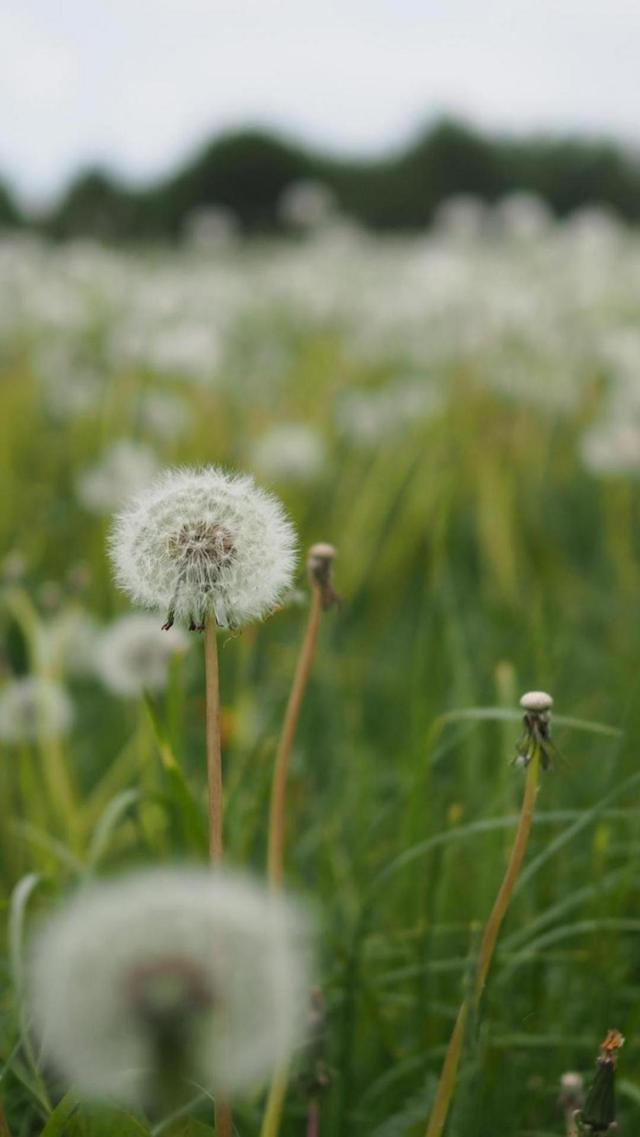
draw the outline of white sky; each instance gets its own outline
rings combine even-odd
[[[369,153],[403,142],[414,129],[442,110],[462,114],[483,126],[512,129],[547,128],[613,133],[640,145],[640,0],[209,0],[0,0],[0,176],[33,201],[56,193],[76,170],[96,161],[138,181],[166,172],[215,131],[244,124],[273,126],[336,150]]]

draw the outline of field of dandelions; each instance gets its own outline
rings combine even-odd
[[[87,243],[55,247],[8,233],[0,241],[0,479],[1,491],[0,862],[3,914],[0,1021],[0,1132],[3,1137],[203,1137],[214,1132],[207,1064],[217,1060],[239,1137],[279,1132],[285,1137],[419,1137],[424,1134],[451,1031],[512,844],[526,775],[517,759],[523,691],[553,694],[554,770],[542,773],[528,850],[496,946],[479,1017],[468,1029],[447,1126],[448,1137],[551,1137],[573,1131],[559,1089],[567,1070],[591,1077],[598,1046],[610,1027],[626,1034],[617,1083],[619,1131],[632,1135],[640,1123],[640,499],[640,236],[595,207],[558,224],[536,202],[516,197],[485,214],[471,202],[450,203],[428,235],[374,238],[339,220],[280,242],[243,243],[213,216],[180,249],[119,251]],[[164,471],[212,466],[251,477],[280,501],[297,534],[298,566],[267,619],[251,622],[253,593],[240,621],[222,604],[219,623],[226,872],[209,892],[203,638],[181,600],[173,628],[162,631],[168,612],[147,610],[114,580],[112,519]],[[119,962],[146,938],[191,961],[182,979],[197,1004],[203,976],[236,964],[239,978],[206,996],[220,1001],[216,1037],[197,1037],[192,1102],[171,1114],[173,1064],[158,1042],[158,1095],[148,1108],[129,1084],[111,1101],[110,1063],[136,1054],[137,1039],[124,1028],[118,1055],[101,1040],[104,1022],[115,1014]],[[324,613],[291,753],[286,802],[285,929],[263,910],[274,757],[313,591],[305,569],[308,548],[318,541],[336,546],[332,583],[341,600]],[[281,1123],[264,1130],[269,1045],[278,1050],[280,1033],[293,1048]],[[136,993],[138,1016],[159,1014],[151,962]],[[65,1065],[95,1089],[88,1096],[64,1078]],[[313,1023],[305,1042],[285,1016]],[[148,562],[148,592],[163,567]]]

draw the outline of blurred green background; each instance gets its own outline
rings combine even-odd
[[[519,195],[485,213],[477,203],[453,202],[427,235],[376,238],[325,207],[293,240],[247,242],[214,223],[174,251],[118,252],[85,241],[54,247],[17,233],[0,243],[2,623],[4,689],[28,674],[54,679],[73,702],[73,727],[33,742],[7,739],[7,711],[0,712],[2,808],[0,835],[3,906],[24,874],[8,925],[1,1010],[2,1097],[14,1137],[40,1133],[49,1113],[22,1039],[15,971],[25,927],[78,879],[148,861],[206,857],[202,643],[195,634],[151,700],[114,693],[101,666],[104,631],[131,609],[112,583],[105,547],[111,513],[156,467],[209,463],[251,472],[284,500],[305,546],[322,539],[337,545],[336,584],[344,603],[324,618],[319,651],[296,740],[290,790],[287,882],[315,905],[318,919],[318,978],[327,1002],[327,1059],[332,1081],[320,1104],[323,1136],[422,1134],[440,1065],[482,925],[501,879],[524,781],[512,763],[520,730],[517,698],[528,688],[547,688],[555,696],[555,739],[563,758],[543,782],[526,870],[501,936],[478,1031],[471,1034],[449,1131],[462,1137],[560,1134],[559,1078],[567,1068],[589,1072],[606,1028],[617,1025],[629,1038],[621,1057],[621,1131],[632,1133],[640,1117],[639,772],[637,767],[640,563],[638,553],[640,237],[622,222],[594,209],[558,224],[537,201]],[[297,591],[270,621],[225,639],[221,652],[229,858],[262,872],[274,749],[305,619],[306,583],[301,568]],[[50,1120],[44,1133],[128,1133],[129,1121],[87,1109],[72,1123]],[[302,1133],[306,1105],[293,1080],[282,1133]],[[258,1093],[236,1110],[239,1133],[258,1133],[262,1097]],[[210,1122],[206,1105],[194,1111],[202,1126]]]

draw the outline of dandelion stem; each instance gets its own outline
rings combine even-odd
[[[283,881],[286,814],[286,794],[290,755],[305,691],[313,662],[322,612],[326,602],[326,590],[328,577],[319,577],[311,567],[310,576],[312,595],[307,623],[290,693],[276,755],[271,793],[268,844],[268,877],[270,885],[274,891],[280,889]],[[262,1124],[260,1137],[277,1137],[279,1130],[288,1082],[289,1073],[286,1067],[276,1071],[271,1084]]]
[[[222,860],[223,852],[223,800],[220,719],[219,676],[217,642],[217,628],[215,617],[211,616],[206,621],[204,642],[205,658],[206,734],[207,767],[208,775],[208,802],[209,848],[211,861],[216,864]]]
[[[532,824],[538,787],[540,756],[537,748],[528,767],[525,789],[517,831],[504,878],[485,928],[480,946],[474,993],[476,1004],[479,1004],[483,992],[500,928],[505,916],[524,857]]]
[[[307,1121],[307,1132],[306,1137],[319,1137],[319,1109],[318,1102],[314,1099],[309,1102]]]
[[[204,637],[205,659],[206,737],[208,789],[209,854],[213,865],[221,863],[223,855],[223,794],[220,719],[219,673],[217,643],[217,624],[214,616],[209,616],[206,621]],[[232,1117],[229,1105],[224,1100],[215,1100],[215,1137],[232,1137],[233,1131]]]
[[[286,710],[281,734],[276,755],[271,794],[268,845],[268,877],[272,888],[280,888],[283,880],[286,810],[286,794],[290,755],[301,707],[315,652],[322,608],[321,588],[314,584],[307,624]]]
[[[461,1005],[450,1039],[425,1137],[440,1137],[444,1128],[455,1086],[459,1062],[471,1005],[477,1010],[483,993],[501,925],[504,919],[523,860],[527,845],[532,823],[538,786],[540,759],[539,747],[536,747],[528,767],[526,785],[517,829],[505,875],[484,930],[480,947],[472,1000],[467,997]]]
[[[11,1133],[6,1116],[2,1102],[0,1102],[0,1137],[11,1137]]]
[[[217,1103],[215,1111],[215,1137],[233,1137],[233,1124],[231,1110],[227,1103],[221,1101]]]
[[[279,1130],[289,1079],[289,1068],[283,1068],[276,1073],[271,1084],[259,1137],[277,1137]]]
[[[439,1137],[444,1128],[455,1084],[460,1055],[465,1033],[469,1010],[469,1003],[466,999],[460,1006],[454,1027],[450,1038],[434,1103],[426,1133],[426,1137]]]

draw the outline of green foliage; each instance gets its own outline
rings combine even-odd
[[[526,687],[548,687],[556,697],[555,735],[564,760],[543,782],[527,863],[497,951],[478,1031],[472,1032],[464,1065],[470,1089],[452,1118],[451,1137],[562,1132],[556,1089],[564,1069],[590,1069],[597,1042],[611,1024],[632,1038],[640,1031],[638,773],[640,625],[635,617],[640,579],[640,505],[635,485],[619,477],[597,482],[578,461],[579,434],[594,410],[591,388],[566,412],[489,392],[471,363],[434,365],[447,400],[443,412],[364,452],[337,435],[326,410],[350,384],[374,387],[392,376],[391,367],[346,359],[338,334],[318,334],[270,323],[287,363],[275,389],[253,393],[237,382],[238,360],[216,387],[184,388],[197,415],[185,437],[154,442],[164,463],[238,463],[238,453],[268,423],[301,416],[324,430],[331,455],[324,481],[306,491],[286,482],[280,489],[307,545],[321,537],[339,546],[336,581],[344,606],[324,618],[319,650],[292,761],[287,881],[318,907],[320,978],[328,1003],[327,1058],[332,1083],[321,1101],[321,1137],[420,1135],[477,936],[501,876],[521,791],[521,772],[510,764],[519,730],[517,696]],[[77,801],[77,834],[72,838],[43,788],[49,753],[37,744],[1,753],[0,876],[5,907],[14,896],[2,965],[7,984],[0,1011],[1,1091],[13,1137],[138,1137],[149,1132],[142,1120],[63,1099],[50,1071],[40,1074],[21,1009],[23,942],[29,922],[86,875],[179,856],[206,856],[201,644],[197,638],[164,693],[151,700],[125,701],[107,693],[90,674],[69,679],[78,719],[61,752]],[[4,548],[23,550],[27,563],[21,591],[6,583],[1,611],[6,673],[30,668],[38,635],[50,616],[41,590],[48,581],[60,585],[59,609],[79,603],[69,573],[80,558],[89,564],[89,581],[80,602],[105,622],[126,606],[114,591],[104,556],[105,521],[86,512],[74,497],[74,482],[111,439],[127,435],[150,441],[137,414],[138,398],[152,380],[142,371],[115,369],[98,412],[78,414],[63,432],[46,410],[36,375],[20,360],[7,365],[0,382],[3,477],[0,526]],[[221,652],[229,859],[263,871],[270,776],[275,744],[305,615],[290,605],[262,626],[228,639]],[[619,1096],[621,1132],[633,1133],[640,1119],[638,1050],[630,1045],[620,1061],[630,1089]],[[211,1102],[198,1101],[192,1117],[165,1129],[167,1137],[203,1137],[210,1131]],[[282,1137],[304,1133],[305,1104],[292,1082]],[[238,1132],[249,1137],[259,1133],[259,1093],[238,1109]],[[480,147],[469,168],[487,188],[496,172]],[[244,329],[243,349],[259,351],[260,327]],[[439,139],[444,152],[465,144],[455,131]],[[101,359],[100,334],[87,349]]]
[[[0,181],[0,231],[4,228],[15,228],[22,224],[23,220],[18,206],[13,196],[4,184]]]

